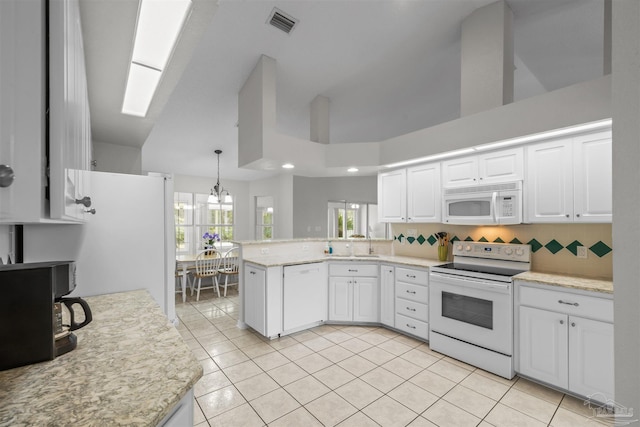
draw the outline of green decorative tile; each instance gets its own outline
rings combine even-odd
[[[454,236],[451,240],[451,242],[459,241],[460,239],[456,236]]]
[[[404,236],[401,232],[401,234],[397,236],[397,240],[400,242],[402,242],[402,240],[404,237]]]
[[[497,243],[506,243],[499,237],[497,238],[492,242]]]
[[[535,239],[533,239],[526,243],[530,245],[533,253],[537,252],[537,251],[543,247],[543,245]]]
[[[581,246],[585,246],[582,243],[576,240],[573,241],[573,242],[566,246],[566,249],[570,251],[573,255],[577,256],[577,248]]]
[[[420,245],[424,245],[423,244],[426,240],[423,235],[419,235],[417,239],[417,240]]]
[[[611,248],[601,241],[598,241],[597,243],[590,247],[588,249],[599,257],[602,257],[611,252],[612,250]]]
[[[518,239],[514,237],[509,243],[516,244],[522,244],[522,242]]]
[[[408,244],[411,244],[417,239],[414,237],[410,236],[405,239],[410,243]]]
[[[554,239],[553,239],[545,245],[545,248],[549,250],[552,254],[556,254],[559,251],[564,248],[564,246]]]
[[[431,235],[427,238],[427,242],[432,246],[437,242],[437,238],[432,235]]]
[[[469,236],[468,236],[463,240],[466,241],[473,241],[473,239]]]
[[[477,241],[480,242],[488,242],[488,240],[483,236]]]

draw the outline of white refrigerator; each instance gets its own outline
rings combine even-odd
[[[97,172],[91,172],[91,207],[97,211],[85,224],[47,224],[25,225],[23,238],[24,262],[54,261],[73,260],[77,265],[77,286],[71,295],[78,296],[90,296],[139,289],[147,289],[171,321],[175,323],[175,242],[173,202],[173,182],[171,178],[160,174],[149,176],[132,175]]]

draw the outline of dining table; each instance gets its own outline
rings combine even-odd
[[[186,293],[188,270],[195,268],[196,259],[199,254],[180,254],[176,256],[176,269],[180,272],[181,280],[182,300],[186,303]],[[215,254],[218,257],[224,257],[226,252],[232,248],[232,246],[226,247],[222,246],[222,251],[216,250]]]

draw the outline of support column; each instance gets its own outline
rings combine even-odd
[[[329,98],[319,95],[318,94],[311,103],[310,120],[310,140],[318,143],[329,144],[329,128],[330,130],[329,121]]]
[[[513,13],[504,0],[501,0],[476,10],[462,22],[461,49],[461,116],[464,116],[491,109],[513,102],[514,68],[513,38],[512,29]]]

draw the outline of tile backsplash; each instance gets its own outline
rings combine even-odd
[[[444,231],[448,233],[451,240],[465,240],[507,243],[511,242],[530,244],[532,248],[532,267],[534,271],[607,279],[612,279],[612,224],[527,224],[504,226],[473,226],[430,224],[392,224],[393,250],[394,255],[416,256],[437,259],[436,239],[432,235],[437,232]],[[587,259],[577,258],[578,246],[587,247]]]

